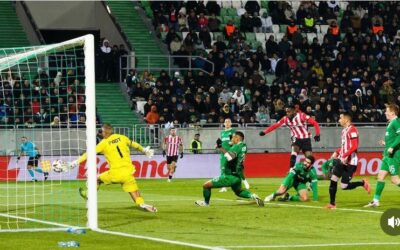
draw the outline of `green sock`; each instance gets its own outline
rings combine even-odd
[[[211,189],[209,189],[203,188],[203,193],[204,199],[207,204],[209,204],[209,203],[211,196]]]
[[[241,190],[243,191],[239,191],[241,192],[237,194],[239,197],[246,198],[250,198],[252,197],[252,193],[246,190]]]
[[[379,201],[381,197],[381,194],[384,188],[385,184],[385,182],[383,181],[379,181],[378,179],[377,183],[374,197],[374,200]]]
[[[300,197],[297,193],[296,195],[290,196],[289,199],[291,201],[300,201]]]

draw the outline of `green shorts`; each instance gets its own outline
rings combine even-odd
[[[287,187],[287,191],[288,190],[293,187],[297,192],[301,190],[307,189],[306,183],[299,182],[297,181],[292,177],[287,176],[282,183],[283,186]]]
[[[212,183],[214,188],[228,187],[232,187],[232,189],[242,188],[241,187],[241,180],[239,177],[231,175],[221,175],[221,176],[213,178],[211,181]]]
[[[398,175],[399,171],[399,167],[400,163],[399,159],[397,157],[393,158],[390,158],[386,156],[384,156],[381,163],[380,170],[381,170],[389,172],[391,176],[395,176]]]

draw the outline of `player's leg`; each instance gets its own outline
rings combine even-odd
[[[239,177],[234,176],[230,176],[228,177],[231,185],[231,188],[235,194],[239,197],[243,198],[252,199],[256,202],[258,206],[264,206],[264,203],[262,199],[260,199],[258,195],[249,191],[245,189],[242,189],[241,180]]]
[[[267,202],[274,201],[276,197],[283,195],[293,186],[293,182],[294,182],[293,178],[287,177],[286,177],[281,185],[278,189],[278,190],[274,192],[266,197],[265,197],[264,201]]]
[[[210,202],[211,194],[211,189],[221,187],[221,186],[223,183],[223,177],[221,176],[219,177],[213,178],[213,179],[208,181],[203,184],[203,196],[204,200],[195,201],[195,204],[201,206],[208,206]]]
[[[291,151],[290,161],[289,168],[290,168],[294,167],[296,163],[297,156],[300,151],[300,149],[299,145],[295,142],[292,144]]]
[[[37,181],[35,177],[34,170],[34,159],[33,157],[29,157],[27,165],[27,169],[30,176],[31,176],[31,180],[36,182]]]
[[[385,182],[384,180],[386,177],[390,172],[390,166],[393,165],[393,160],[390,158],[384,157],[382,160],[380,168],[377,179],[377,182],[374,195],[373,200],[363,207],[377,207],[380,205],[379,203],[381,196],[382,193],[385,186]]]
[[[220,154],[220,169],[221,167],[220,171],[221,169],[220,175],[221,175],[225,174],[223,172],[222,166],[225,166],[226,165],[226,161],[227,161],[224,155],[222,154]],[[227,188],[226,187],[222,187],[219,191],[220,192],[227,192]]]
[[[330,181],[329,191],[330,197],[330,201],[326,208],[336,208],[336,199],[337,187],[337,183],[339,179],[342,175],[344,170],[343,167],[343,166],[339,160],[334,160],[332,174]]]
[[[308,196],[308,189],[306,184],[302,183],[295,183],[293,186],[296,191],[296,193],[295,195],[291,195],[287,197],[287,200],[292,201],[308,201],[309,197]]]
[[[352,177],[355,172],[357,167],[353,165],[345,165],[341,181],[341,189],[344,190],[351,190],[361,186],[366,186],[367,183],[369,187],[369,183],[365,180],[361,181],[351,182]]]

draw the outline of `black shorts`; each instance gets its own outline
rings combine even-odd
[[[292,146],[298,146],[303,153],[307,151],[312,151],[311,139],[310,138],[300,139],[296,138],[292,138]]]
[[[348,184],[352,178],[353,174],[356,172],[357,166],[353,165],[347,165],[343,164],[339,161],[335,164],[334,165],[332,170],[332,174],[340,178],[341,176],[341,182],[345,184]]]
[[[35,157],[29,157],[27,165],[30,166],[32,166],[37,167],[38,165],[38,159],[41,158],[37,156]]]
[[[171,164],[173,162],[177,162],[178,160],[178,155],[174,155],[176,156],[168,156],[166,157],[167,161],[167,164]]]

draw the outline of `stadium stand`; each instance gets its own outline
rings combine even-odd
[[[315,117],[318,122],[329,123],[335,122],[339,112],[348,111],[352,113],[356,122],[384,122],[382,110],[386,102],[400,102],[399,62],[400,40],[398,36],[398,10],[400,6],[399,2],[377,2],[307,1],[295,2],[273,1],[221,1],[154,2],[148,3],[142,1],[142,6],[159,31],[160,25],[169,26],[159,34],[174,55],[202,55],[214,64],[214,70],[212,74],[182,71],[173,76],[164,75],[149,83],[138,82],[131,89],[131,94],[141,93],[144,100],[152,99],[152,103],[157,106],[160,113],[160,122],[173,121],[181,123],[171,112],[181,107],[187,118],[182,122],[188,124],[201,124],[209,122],[217,122],[224,117],[230,117],[237,123],[246,123],[256,121],[256,113],[260,107],[273,119],[279,119],[283,114],[282,109],[284,105],[294,103],[303,111]],[[255,20],[264,14],[273,20],[272,33],[253,32]],[[245,104],[241,105],[232,97],[239,89],[245,98]],[[171,22],[171,13],[185,19],[176,26]],[[287,34],[288,26],[292,21],[299,29],[291,35]],[[201,29],[200,17],[208,19],[208,31]],[[211,48],[206,44],[204,37],[211,37]],[[207,72],[207,63],[198,63]],[[219,9],[220,14],[215,17],[211,13]],[[235,27],[226,32],[229,23]],[[223,108],[226,102],[229,107],[228,112]],[[306,18],[310,28],[305,27]],[[147,90],[146,83],[151,87]]]

